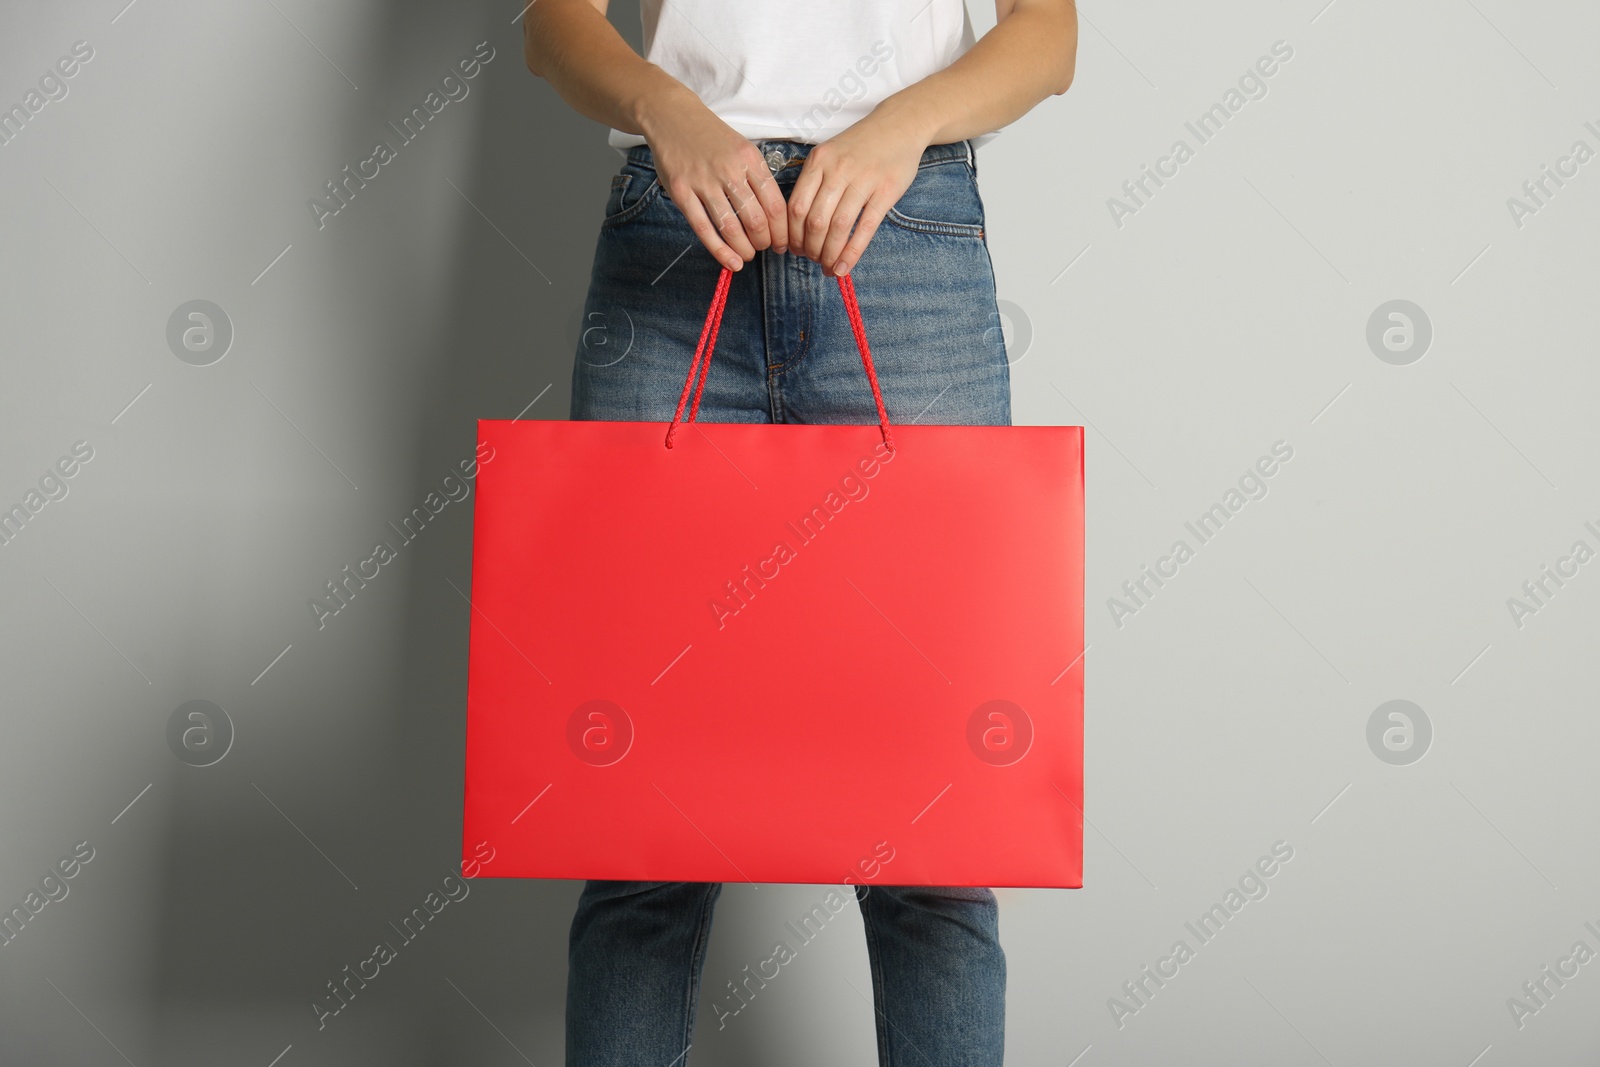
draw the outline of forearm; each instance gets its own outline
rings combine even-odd
[[[1062,0],[1018,1],[1008,15],[948,67],[888,97],[874,109],[873,118],[887,121],[897,128],[916,131],[923,144],[952,143],[995,130],[1021,117],[1046,97],[1066,92],[1074,77],[1078,25],[1073,4]]]
[[[600,6],[590,0],[538,0],[525,15],[525,60],[531,72],[548,81],[571,107],[585,116],[622,131],[647,136],[652,114],[664,104],[683,104],[694,95],[682,83],[637,54],[612,27]]]

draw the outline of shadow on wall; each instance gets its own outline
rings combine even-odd
[[[213,1063],[219,1050],[263,1065],[292,1043],[282,1065],[511,1063],[508,1042],[533,1063],[561,1060],[567,929],[579,884],[484,878],[463,884],[448,877],[459,862],[469,614],[462,594],[470,580],[470,512],[465,508],[405,550],[403,615],[323,640],[313,667],[278,679],[277,703],[305,736],[284,738],[276,756],[244,744],[209,777],[177,767],[152,976],[159,1019],[153,1041],[168,1064]],[[424,81],[486,39],[496,50],[461,118],[477,127],[468,155],[447,166],[459,191],[408,209],[459,213],[454,244],[419,374],[418,405],[406,412],[413,448],[387,474],[422,494],[473,452],[477,418],[512,418],[537,397],[526,418],[566,418],[577,325],[610,176],[621,165],[602,128],[575,113],[524,66],[515,6],[394,0],[370,26],[372,55],[360,78],[362,111],[342,123],[350,145],[371,135],[373,99],[402,112]],[[363,291],[396,270],[370,249],[346,251]],[[637,48],[640,35],[635,5],[618,2],[611,15]],[[374,950],[381,941],[396,951],[372,979]],[[384,353],[357,353],[347,358],[382,365]],[[335,725],[354,719],[365,724],[359,734]]]

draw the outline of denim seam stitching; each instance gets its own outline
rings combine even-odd
[[[867,900],[858,896],[869,953],[869,963],[873,984],[873,1003],[878,1042],[880,1067],[892,1067],[893,1062],[887,1013],[884,1009],[885,989],[882,978],[881,942],[877,935],[876,925]]]
[[[761,361],[765,368],[765,381],[768,397],[769,416],[775,424],[784,422],[785,410],[780,381],[780,371],[782,363],[775,364],[769,361],[767,347],[771,334],[769,323],[769,302],[767,269],[771,263],[767,258],[761,257],[762,272],[759,277],[760,291],[763,350],[761,354]],[[785,268],[780,260],[777,270],[781,271]]]
[[[694,951],[690,957],[685,1002],[685,1023],[682,1035],[684,1041],[683,1066],[688,1067],[688,1052],[692,1042],[700,980],[710,928],[709,912],[712,905],[713,895],[711,884],[706,884],[702,897]]]
[[[917,232],[931,233],[954,237],[983,238],[986,232],[983,225],[951,223],[920,219],[903,214],[891,207],[884,218],[901,229]]]
[[[803,304],[803,318],[800,331],[801,345],[795,355],[778,363],[768,365],[769,374],[780,375],[800,365],[811,349],[814,338],[813,319],[815,309],[812,297],[813,290],[807,277],[805,297]]]

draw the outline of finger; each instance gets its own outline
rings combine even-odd
[[[842,184],[836,180],[824,180],[805,215],[805,237],[803,249],[806,256],[820,262],[823,245],[828,235],[829,228],[843,189]]]
[[[831,223],[821,251],[820,262],[826,271],[834,274],[836,261],[850,238],[851,230],[867,200],[867,195],[853,186],[847,185],[834,211]]]
[[[754,249],[764,249],[771,245],[770,227],[765,210],[747,178],[741,178],[729,185],[727,192],[729,200],[743,227],[745,233]]]
[[[723,241],[698,199],[687,187],[668,190],[698,239],[720,264],[732,270],[738,271],[743,263],[738,254]]]
[[[806,218],[814,198],[821,184],[821,174],[819,169],[812,166],[808,158],[789,196],[787,210],[787,222],[789,233],[789,249],[799,254],[804,254],[804,244],[806,237]]]
[[[742,223],[727,197],[720,189],[708,190],[701,194],[701,200],[712,219],[719,234],[741,259],[741,265],[755,257],[755,251],[746,234]]]
[[[834,267],[835,276],[846,275],[860,259],[885,217],[891,205],[879,199],[870,199],[864,207],[857,221],[853,235],[840,255]]]
[[[777,182],[768,172],[755,175],[752,187],[767,218],[773,251],[780,253],[787,252],[789,238],[788,217],[788,205]]]

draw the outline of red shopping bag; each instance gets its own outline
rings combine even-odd
[[[482,420],[475,510],[463,852],[490,841],[496,856],[490,876],[648,880],[1080,887],[1082,840],[1083,463],[1081,427],[889,426],[849,277],[839,280],[880,416],[880,425],[695,424],[730,276],[724,270],[671,427],[653,423]],[[687,422],[678,423],[697,377]]]

